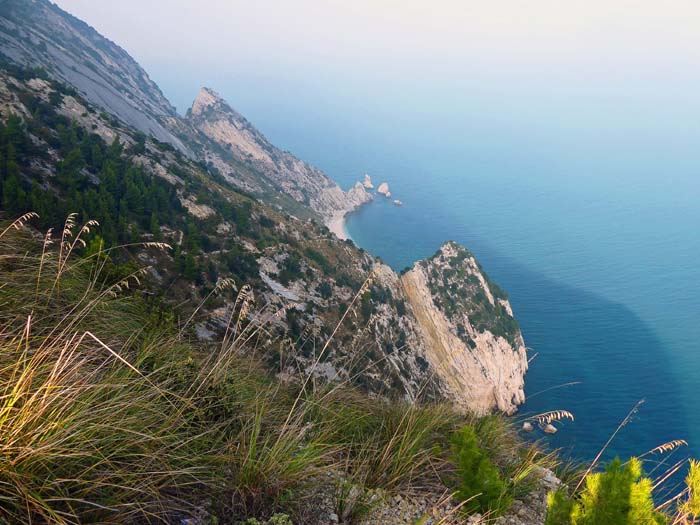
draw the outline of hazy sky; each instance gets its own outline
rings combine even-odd
[[[58,0],[58,4],[125,48],[152,74],[172,101],[182,110],[203,83],[252,101],[305,95],[322,103],[369,104],[377,100],[394,100],[397,105],[414,106],[420,104],[459,102],[461,90],[508,94],[515,86],[525,92],[551,89],[555,97],[563,90],[573,96],[624,96],[632,83],[638,96],[646,96],[662,82],[665,90],[683,96],[689,80],[697,81],[697,65],[700,61],[700,3],[696,0],[500,0],[489,1],[339,0],[196,0]]]

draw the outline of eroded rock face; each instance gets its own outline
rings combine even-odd
[[[241,115],[229,106],[223,98],[211,89],[202,88],[187,115],[189,122],[218,146],[221,150],[207,153],[211,160],[217,157],[223,160],[217,166],[232,182],[261,194],[270,191],[280,192],[302,205],[307,206],[319,214],[325,223],[345,214],[373,198],[359,181],[347,194],[322,171],[271,144],[266,137]],[[244,169],[236,169],[235,165],[226,165],[226,160],[233,160]]]
[[[431,258],[417,263],[402,278],[403,287],[414,312],[424,343],[427,358],[448,387],[450,396],[458,406],[481,413],[496,409],[508,413],[514,412],[517,406],[524,402],[524,376],[528,366],[525,345],[506,296],[497,286],[489,281],[469,251],[453,242],[448,242]]]
[[[47,0],[6,0],[0,12],[0,34],[2,38],[2,52],[14,62],[28,66],[45,68],[51,76],[74,87],[91,103],[116,116],[125,123],[164,142],[168,142],[183,152],[189,153],[188,149],[170,128],[169,121],[177,118],[176,112],[150,77],[127,52],[95,31],[92,27],[65,12]]]

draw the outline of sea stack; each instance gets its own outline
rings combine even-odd
[[[392,197],[391,196],[391,192],[390,192],[388,183],[384,182],[382,182],[378,188],[377,191],[378,193],[383,195],[388,198]]]
[[[374,186],[371,180],[371,178],[366,172],[364,175],[364,180],[362,184],[363,184],[364,188],[369,189],[374,189]]]

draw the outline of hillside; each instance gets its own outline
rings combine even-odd
[[[442,246],[432,258],[418,262],[402,276],[402,282],[424,338],[429,361],[435,366],[453,394],[453,398],[459,399],[471,410],[489,411],[494,405],[504,412],[513,412],[524,400],[524,377],[528,364],[525,346],[507,298],[502,290],[488,279],[470,252],[451,241]]]
[[[180,305],[184,319],[189,308],[227,280],[250,287],[258,312],[284,312],[270,338],[261,344],[265,352],[279,360],[274,366],[288,375],[312,366],[353,296],[361,291],[360,314],[346,315],[333,344],[324,352],[322,369],[314,372],[326,380],[348,378],[374,392],[414,399],[418,394],[455,399],[466,409],[512,411],[522,399],[523,367],[514,349],[512,361],[502,360],[507,376],[520,375],[519,381],[504,383],[490,373],[474,372],[494,389],[503,389],[488,402],[470,403],[471,393],[449,384],[454,373],[444,367],[415,314],[419,305],[411,303],[397,275],[374,258],[331,234],[323,225],[371,198],[360,183],[346,194],[321,171],[277,148],[211,89],[202,89],[185,119],[178,117],[148,75],[120,48],[46,0],[12,1],[3,4],[0,28],[4,32],[2,52],[7,64],[0,79],[0,106],[5,123],[11,123],[11,133],[22,133],[22,144],[6,144],[5,156],[16,156],[17,169],[4,170],[4,207],[10,215],[36,210],[44,226],[59,229],[65,216],[76,211],[78,221],[99,220],[100,238],[108,247],[145,240],[168,242],[174,249],[168,254],[119,253],[118,260],[151,265],[149,284],[160,302]],[[117,86],[115,95],[182,138],[185,149],[168,138],[163,142],[124,112],[119,114],[82,78],[101,79],[102,86]],[[226,296],[210,298],[192,323],[199,338],[213,339],[226,328]],[[60,48],[89,66],[86,70],[66,65],[54,56]],[[293,341],[293,351],[277,349],[283,340]],[[489,314],[510,316],[509,312],[493,310]],[[40,69],[26,69],[28,63]]]
[[[277,360],[273,366],[289,376],[311,367],[356,293],[360,295],[359,307],[338,328],[334,343],[323,353],[323,366],[314,370],[324,380],[349,379],[373,392],[413,399],[421,392],[428,397],[446,397],[458,400],[465,409],[512,411],[515,405],[496,402],[469,404],[469,392],[446,387],[450,376],[427,350],[425,335],[396,273],[352,244],[336,238],[322,224],[280,213],[237,191],[224,177],[216,177],[177,151],[120,125],[96,110],[69,87],[8,66],[0,77],[0,106],[6,119],[3,157],[15,159],[2,173],[3,203],[8,214],[15,215],[36,210],[44,227],[59,230],[66,215],[76,212],[78,223],[96,219],[100,224],[97,239],[108,247],[144,241],[165,241],[173,247],[172,252],[155,255],[121,250],[112,257],[118,262],[150,266],[148,284],[160,302],[179,305],[183,318],[220,283],[230,280],[238,287],[249,286],[261,316],[277,312],[276,327],[260,345],[262,350]],[[231,295],[210,297],[192,324],[198,337],[208,341],[225,332]],[[503,398],[522,399],[521,387],[524,370],[513,352],[514,362],[501,361],[521,374],[517,389],[502,393]],[[489,376],[485,380],[498,390],[505,386]],[[450,291],[444,290],[445,304],[450,303]],[[288,347],[281,353],[279,347],[286,339]]]
[[[187,120],[198,130],[220,148],[219,154],[208,150],[203,153],[205,161],[215,166],[218,171],[232,182],[253,193],[263,194],[267,192],[280,193],[291,196],[295,201],[319,213],[325,222],[342,215],[369,201],[372,197],[358,180],[350,192],[344,193],[339,186],[321,171],[273,145],[241,115],[230,107],[226,101],[211,89],[202,88],[187,113]],[[255,172],[264,175],[264,184],[232,168],[231,161],[249,166]]]
[[[161,141],[170,143],[182,151],[186,151],[185,147],[169,128],[171,119],[177,119],[176,112],[150,77],[124,50],[98,33],[84,22],[63,11],[52,3],[42,0],[9,0],[0,3],[0,48],[4,56],[13,62],[29,67],[45,69],[53,78],[63,81],[83,94],[85,98],[108,113],[116,116],[128,125]]]
[[[50,77],[71,86],[90,104],[117,119],[128,127],[170,145],[191,159],[208,163],[208,170],[216,172],[241,189],[284,211],[303,217],[312,217],[326,221],[370,199],[370,195],[358,188],[347,194],[321,171],[275,148],[254,128],[225,104],[226,113],[247,130],[245,145],[241,134],[233,140],[240,141],[239,147],[230,149],[218,136],[200,131],[193,124],[202,125],[202,118],[197,118],[192,122],[179,116],[150,77],[128,53],[83,22],[65,12],[47,0],[8,0],[0,3],[0,53],[7,61],[26,67],[44,69]],[[260,164],[260,156],[248,157],[251,151],[268,151],[273,157]],[[195,107],[205,109],[196,100]],[[213,122],[203,130],[210,130]],[[204,91],[197,97],[202,100]]]

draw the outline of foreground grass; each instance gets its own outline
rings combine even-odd
[[[152,322],[146,302],[133,292],[143,272],[139,270],[115,280],[107,254],[82,250],[82,240],[96,224],[80,228],[69,221],[60,236],[39,238],[18,223],[0,233],[0,523],[172,523],[204,513],[214,523],[236,523],[251,517],[266,518],[275,512],[289,513],[297,524],[307,520],[314,484],[332,482],[337,511],[358,519],[370,508],[368,494],[449,494],[464,486],[461,462],[469,450],[456,450],[455,432],[468,427],[477,439],[478,457],[494,465],[504,488],[478,510],[495,509],[526,490],[537,465],[552,466],[555,459],[521,443],[502,417],[479,419],[457,414],[447,405],[373,399],[343,383],[310,389],[308,380],[281,383],[264,369],[246,345],[265,327],[244,318],[251,305],[244,289],[232,306],[230,328],[220,345],[205,348],[186,342],[186,335],[174,327]],[[477,484],[462,498],[478,497],[484,491]],[[143,249],[168,249],[162,245],[149,245]]]

